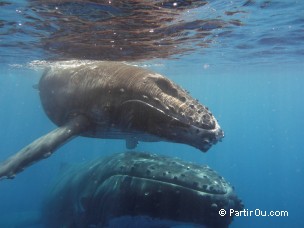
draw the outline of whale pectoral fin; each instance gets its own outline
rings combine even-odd
[[[66,143],[68,140],[82,132],[89,127],[89,123],[88,119],[84,116],[79,115],[75,117],[68,122],[64,125],[58,128],[39,138],[27,146],[22,149],[14,155],[9,158],[5,161],[0,164],[0,179],[4,179],[6,178],[10,179],[14,178],[16,174],[24,170],[28,166],[40,160],[48,157],[57,149],[62,145]]]

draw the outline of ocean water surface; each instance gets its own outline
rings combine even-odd
[[[167,155],[200,164],[206,164],[219,173],[234,186],[237,194],[244,203],[246,211],[255,211],[250,215],[236,216],[230,227],[303,227],[304,153],[303,139],[304,93],[304,2],[293,0],[256,1],[252,0],[242,1],[119,1],[0,1],[0,161],[4,160],[38,137],[57,127],[47,117],[42,109],[37,89],[32,86],[37,84],[45,66],[57,60],[113,60],[126,61],[162,74],[173,80],[210,109],[225,132],[225,138],[205,153],[186,145],[164,142],[140,143],[135,150]],[[39,210],[53,183],[67,165],[79,163],[126,150],[124,140],[95,139],[78,137],[62,147],[49,158],[30,167],[11,180],[0,180],[0,227],[39,227]],[[274,216],[268,216],[271,211],[276,212]]]

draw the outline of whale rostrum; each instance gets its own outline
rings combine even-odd
[[[36,140],[0,164],[0,178],[12,178],[19,172],[31,164],[50,155],[60,146],[75,136],[116,139],[125,139],[128,149],[134,148],[139,141],[153,142],[158,141],[165,141],[186,144],[205,152],[214,144],[225,136],[217,121],[209,110],[192,97],[183,89],[165,77],[152,71],[120,62],[102,61],[94,61],[83,64],[66,65],[58,63],[48,67],[40,79],[38,87],[42,105],[47,116],[59,127]]]

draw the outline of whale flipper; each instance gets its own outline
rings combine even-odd
[[[11,179],[15,177],[15,175],[23,170],[28,166],[40,160],[48,157],[56,150],[62,145],[66,143],[70,139],[86,129],[89,125],[89,122],[86,117],[80,115],[75,117],[69,121],[65,124],[61,126],[41,137],[22,149],[17,153],[9,158],[7,160],[0,164],[0,179],[4,179],[6,178]]]

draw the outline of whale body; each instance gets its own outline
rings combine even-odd
[[[132,66],[121,62],[101,61],[94,61],[83,64],[65,64],[60,62],[49,67],[42,76],[38,86],[41,102],[47,116],[56,124],[58,128],[39,138],[5,161],[0,164],[0,178],[12,178],[19,172],[31,164],[50,155],[59,147],[75,136],[81,136],[99,138],[125,139],[128,150],[134,148],[139,141],[164,141],[187,144],[205,152],[214,144],[223,138],[224,134],[215,118],[205,105],[201,104],[184,90],[166,77],[143,68]]]
[[[43,209],[43,219],[46,227],[144,227],[139,225],[145,221],[145,227],[170,227],[170,225],[185,224],[200,225],[206,227],[228,227],[234,218],[227,213],[224,217],[219,215],[219,209],[239,211],[243,209],[243,205],[236,195],[231,185],[208,166],[198,165],[162,155],[138,152],[127,152],[117,154],[90,162],[77,168],[71,168],[62,174],[46,200]],[[131,221],[138,226],[130,225]],[[153,222],[158,224],[152,226]],[[121,220],[125,224],[120,224]]]

